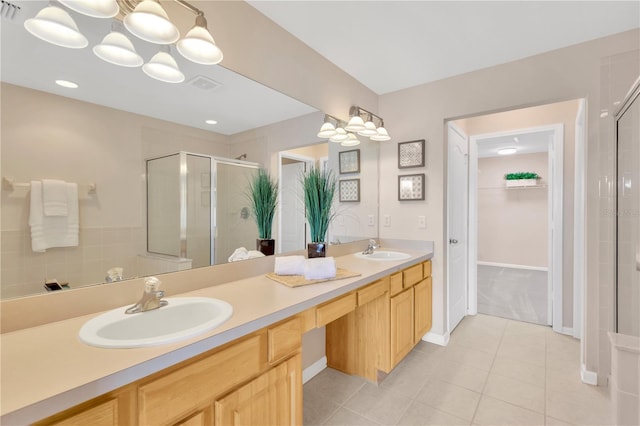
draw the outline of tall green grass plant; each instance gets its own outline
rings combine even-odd
[[[259,168],[258,171],[252,178],[249,185],[248,197],[251,203],[251,210],[257,225],[260,239],[271,239],[272,225],[277,204],[278,192],[278,185],[277,180],[272,179],[268,171]]]
[[[321,168],[313,166],[310,170],[303,175],[302,180],[305,206],[306,210],[305,214],[310,227],[310,231],[312,242],[325,242],[326,237],[329,225],[334,216],[332,205],[334,200],[337,183],[337,181],[331,169]]]

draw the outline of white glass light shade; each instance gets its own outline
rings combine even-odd
[[[377,130],[377,134],[373,136],[370,137],[371,140],[376,141],[388,141],[391,139],[387,131],[384,127],[379,127]]]
[[[378,134],[375,124],[371,121],[368,121],[364,123],[364,127],[366,127],[362,130],[357,132],[359,135],[369,137],[374,136]]]
[[[502,148],[497,151],[499,155],[511,155],[516,153],[517,151],[518,150],[514,147],[508,147],[506,148]]]
[[[364,123],[363,119],[359,116],[352,116],[345,128],[345,130],[353,132],[357,132],[365,129]]]
[[[77,12],[91,17],[100,18],[112,18],[119,14],[119,7],[116,0],[57,0],[63,5]]]
[[[133,12],[125,16],[124,20],[124,24],[128,31],[143,40],[158,44],[171,44],[177,41],[180,36],[178,28],[170,21],[168,15],[159,3],[153,0],[144,0],[136,6]]]
[[[337,128],[336,129],[336,134],[330,137],[328,141],[339,143],[347,139],[348,135],[344,128],[339,127]]]
[[[361,143],[359,139],[357,139],[356,135],[352,133],[349,133],[347,139],[341,142],[342,147],[343,146],[355,146],[360,144]]]
[[[123,34],[117,31],[113,31],[105,36],[101,43],[93,48],[94,54],[103,60],[112,64],[127,67],[139,67],[144,63],[143,59],[136,51],[131,41]]]
[[[184,74],[180,71],[174,58],[169,53],[163,52],[158,52],[149,62],[143,65],[143,71],[149,76],[155,79],[169,83],[179,83],[185,80]]]
[[[324,122],[320,130],[316,137],[322,138],[324,139],[329,138],[337,134],[336,128],[333,124],[329,122]]]
[[[223,60],[223,53],[216,44],[211,34],[208,30],[205,18],[200,15],[196,17],[196,24],[186,35],[186,36],[177,43],[177,48],[181,55],[193,62],[206,65],[212,65],[217,64]]]
[[[88,40],[79,30],[75,22],[69,14],[61,8],[56,6],[47,6],[40,11],[34,18],[27,19],[24,23],[25,28],[33,35],[43,40],[58,46],[69,48],[85,48],[88,44]]]

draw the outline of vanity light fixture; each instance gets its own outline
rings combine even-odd
[[[68,12],[61,8],[53,5],[48,5],[37,13],[36,17],[28,19],[24,22],[24,26],[29,33],[43,40],[58,46],[77,49],[86,47],[88,44],[88,40],[79,30],[75,22]]]
[[[177,43],[177,48],[181,55],[193,62],[206,65],[215,65],[222,61],[223,57],[223,53],[215,43],[213,37],[207,28],[207,22],[202,12],[198,11],[194,27],[186,34],[186,36]]]
[[[111,33],[106,35],[100,44],[94,46],[93,51],[96,56],[109,63],[125,67],[140,67],[144,62],[143,58],[137,53],[133,44],[125,34],[119,30],[116,23],[114,22]]]
[[[57,0],[62,4],[70,9],[87,16],[98,18],[111,18],[117,16],[120,10],[120,9],[116,0]]]
[[[185,80],[185,76],[180,70],[175,60],[170,53],[167,45],[166,48],[155,54],[149,62],[143,65],[143,70],[148,76],[157,80],[169,83],[180,83]]]
[[[120,14],[123,18],[124,25],[130,33],[145,41],[162,45],[169,45],[177,42],[176,47],[183,57],[195,63],[209,65],[221,63],[224,55],[208,29],[204,12],[184,0],[172,0],[196,15],[195,24],[183,39],[179,40],[180,36],[178,28],[170,19],[159,0],[57,0],[63,5],[73,11],[87,16],[99,18],[112,18]],[[38,12],[36,16],[25,21],[24,26],[33,35],[43,40],[56,45],[69,48],[85,48],[88,44],[88,40],[80,31],[74,20],[67,10],[50,4]],[[127,67],[140,67],[144,62],[131,41],[120,29],[113,29],[93,50],[98,57],[110,63]],[[161,64],[171,68],[171,77],[164,76],[161,81],[182,82],[185,76],[178,70],[174,59],[161,55],[152,59],[150,63]],[[160,76],[157,72],[146,73],[150,75]]]
[[[343,146],[356,146],[360,144],[361,143],[354,133],[349,133],[348,132],[347,139],[341,142],[342,147]]]
[[[152,43],[161,44],[171,44],[175,42],[179,39],[180,35],[178,28],[170,20],[165,10],[160,4],[158,0],[143,0],[136,5],[133,11],[124,17],[124,26],[134,35],[141,39]]]
[[[350,107],[350,120],[346,125],[340,120],[325,113],[325,119],[317,136],[320,138],[329,138],[330,141],[342,143],[346,141],[352,144],[351,146],[361,143],[355,136],[351,137],[350,133],[356,133],[359,135],[368,137],[373,141],[387,141],[391,139],[387,131],[384,127],[384,123],[382,118],[357,106]],[[363,120],[362,116],[366,116],[367,122]]]
[[[502,148],[497,151],[499,155],[511,155],[516,153],[517,152],[517,148],[513,147],[505,147],[507,148]]]

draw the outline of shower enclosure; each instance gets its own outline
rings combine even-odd
[[[640,78],[616,117],[617,157],[617,204],[616,227],[617,231],[616,252],[616,329],[618,333],[640,337]]]
[[[180,152],[146,160],[147,196],[147,252],[185,259],[190,259],[192,268],[224,263],[237,247],[254,248],[258,228],[250,217],[247,199],[245,195],[250,178],[258,169],[258,164],[242,161],[185,152]]]

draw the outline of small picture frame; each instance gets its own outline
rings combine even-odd
[[[398,143],[398,169],[421,167],[425,167],[425,139],[417,140]]]
[[[345,179],[339,181],[339,202],[360,202],[360,179]]]
[[[410,175],[402,175],[398,176],[398,201],[404,201],[425,200],[425,174],[414,174]]]
[[[360,173],[360,149],[353,149],[355,150],[343,151],[339,153],[339,173],[342,174]]]

